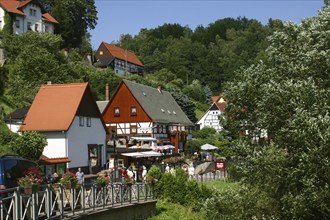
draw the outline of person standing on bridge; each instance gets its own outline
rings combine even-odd
[[[81,171],[81,168],[78,168],[78,171],[76,172],[76,176],[78,180],[78,184],[83,184],[84,180],[84,172]]]

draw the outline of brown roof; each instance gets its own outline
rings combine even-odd
[[[215,103],[220,111],[223,112],[224,112],[226,104],[226,100],[222,98],[219,96],[212,96],[212,100],[214,104]]]
[[[220,98],[220,96],[212,96],[212,100],[214,103],[218,102],[218,101]]]
[[[116,46],[111,44],[105,43],[107,42],[102,42],[112,56],[118,59],[120,59],[126,61],[126,60],[131,63],[141,66],[143,66],[143,65],[136,55],[132,52]]]
[[[42,85],[35,98],[29,110],[20,131],[27,131],[31,130],[36,131],[67,131],[69,128],[75,116],[83,96],[89,83],[77,83],[73,84],[62,84]]]
[[[43,155],[42,154],[39,160],[39,162],[44,163],[53,164],[58,163],[62,163],[71,162],[71,160],[67,157],[50,158],[46,157],[48,156]]]
[[[29,3],[33,1],[31,0],[0,0],[0,4],[6,12],[12,13],[25,16],[26,14],[25,15],[22,9],[25,6]],[[50,14],[46,13],[45,12],[42,16],[44,20],[45,20],[52,23],[58,23],[55,18],[53,18]]]

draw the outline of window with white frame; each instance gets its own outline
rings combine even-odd
[[[28,30],[32,30],[31,27],[32,23],[31,25],[31,22],[27,22],[27,28]]]
[[[29,13],[30,16],[36,17],[36,13],[37,15],[36,10],[37,9],[34,9],[30,8]]]

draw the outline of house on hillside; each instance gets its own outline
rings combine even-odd
[[[19,130],[23,132],[28,131],[37,131],[43,134],[47,139],[48,145],[44,148],[43,155],[46,162],[56,161],[59,158],[67,158],[66,168],[72,171],[76,171],[79,166],[86,173],[94,173],[106,165],[106,128],[103,122],[101,114],[92,95],[91,90],[88,83],[75,83],[73,84],[53,84],[42,85],[39,90],[27,114],[23,124]]]
[[[30,30],[37,32],[49,32],[54,33],[54,25],[59,23],[45,10],[43,8],[40,3],[36,0],[0,0],[0,29],[2,30],[8,20],[9,19],[5,19],[7,14],[13,24],[12,28],[14,34],[21,34],[26,32]]]
[[[107,141],[113,147],[113,137],[116,137],[116,140],[120,140],[127,145],[132,142],[139,143],[143,142],[151,145],[161,145],[170,144],[175,146],[174,153],[183,152],[187,136],[192,130],[194,126],[169,92],[163,90],[143,85],[127,80],[122,80],[116,91],[109,101],[103,112],[103,119],[106,124],[109,134]]]
[[[119,47],[112,44],[109,44],[105,42],[102,42],[97,50],[95,54],[96,64],[95,62],[94,66],[104,68],[111,68],[117,73],[121,75],[125,74],[125,72],[132,74],[137,74],[143,76],[144,70],[144,66],[142,63],[135,54],[135,53],[124,49]]]
[[[226,102],[224,99],[219,96],[213,96],[212,99],[213,102],[211,106],[210,107],[198,121],[197,123],[201,129],[205,127],[210,127],[214,128],[217,132],[220,132],[223,128],[220,122],[219,116],[221,116],[225,110]]]
[[[14,133],[19,133],[19,130],[22,124],[29,109],[29,107],[24,107],[17,109],[4,117],[4,121],[9,129]]]

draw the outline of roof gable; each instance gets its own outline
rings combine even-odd
[[[122,81],[132,93],[132,94],[142,107],[144,110],[154,122],[163,123],[172,123],[181,124],[187,126],[193,126],[193,124],[182,110],[170,93],[166,91],[159,91],[158,89],[140,84],[126,80]]]
[[[109,44],[105,42],[102,42],[102,43],[112,56],[118,59],[125,61],[127,60],[127,61],[136,65],[142,66],[143,68],[143,64],[142,63],[135,54],[135,53],[124,49],[116,46],[112,44]]]
[[[34,131],[61,131],[59,130],[67,131],[69,128],[74,118],[78,113],[82,116],[99,116],[101,119],[96,103],[93,104],[93,100],[88,83],[77,83],[73,84],[64,84],[42,85],[39,90],[29,110],[20,131],[36,130]]]

